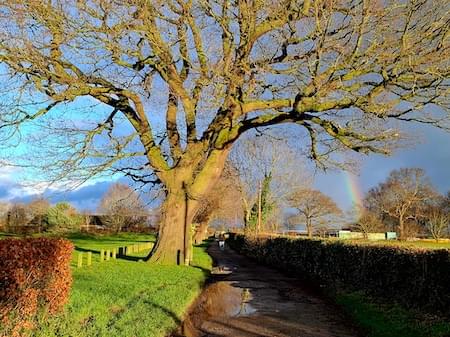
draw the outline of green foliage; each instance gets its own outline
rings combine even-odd
[[[65,202],[61,202],[52,207],[49,208],[45,216],[45,220],[47,224],[48,231],[55,233],[59,233],[72,232],[79,230],[80,226],[82,222],[82,218],[70,204]]]
[[[270,173],[265,175],[261,185],[261,217],[262,223],[265,223],[272,213],[274,209],[274,203],[269,199],[270,191],[270,184],[272,180],[272,174]],[[252,206],[247,226],[249,230],[255,230],[257,226],[258,220],[258,201],[257,199],[253,206]]]

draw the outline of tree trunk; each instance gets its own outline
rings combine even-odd
[[[186,242],[185,238],[186,230],[186,224],[191,224],[191,219],[186,219],[186,215],[188,216],[186,209],[187,203],[182,189],[180,187],[180,191],[172,191],[168,195],[163,207],[163,215],[160,226],[157,242],[151,253],[150,262],[154,262],[164,264],[185,264],[190,257],[185,255],[186,247],[185,248]]]
[[[208,226],[208,222],[210,221],[205,221],[200,223],[199,223],[196,229],[193,240],[195,244],[199,244],[206,239],[206,234]]]
[[[405,240],[404,225],[404,220],[403,215],[400,215],[399,220],[399,239],[401,240]]]
[[[309,238],[312,238],[313,236],[312,225],[311,220],[312,219],[308,219],[306,220],[307,234]]]
[[[199,202],[209,191],[220,177],[229,149],[213,150],[202,167],[202,168],[196,172],[196,161],[192,160],[181,163],[178,169],[174,169],[170,172],[162,173],[159,178],[165,183],[168,193],[163,206],[163,216],[160,225],[159,233],[157,242],[151,253],[149,261],[164,264],[183,264],[188,265],[192,258],[192,221],[199,207]]]

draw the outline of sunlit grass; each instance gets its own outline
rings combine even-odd
[[[404,241],[400,241],[394,240],[390,241],[380,241],[358,240],[342,240],[343,242],[350,243],[364,244],[373,245],[380,245],[404,247],[416,248],[431,249],[450,249],[450,241],[446,240],[439,241],[431,240],[426,240]]]
[[[205,247],[194,247],[194,266],[164,266],[152,265],[146,262],[121,259],[105,261],[100,263],[98,258],[93,260],[93,266],[76,268],[74,261],[78,251],[74,251],[74,260],[72,264],[74,281],[69,302],[64,312],[55,317],[41,319],[32,336],[39,337],[57,336],[62,337],[111,337],[164,337],[180,323],[186,310],[200,292],[203,284],[207,277],[212,264],[211,258],[205,253]],[[153,241],[154,237],[150,235],[127,234],[106,236],[92,236],[76,234],[68,237],[75,245],[77,250],[99,251],[101,249],[109,249],[144,242]],[[144,255],[149,252],[140,252]]]

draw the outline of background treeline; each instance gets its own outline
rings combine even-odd
[[[76,232],[81,230],[117,232],[124,231],[154,231],[158,223],[158,213],[149,211],[135,190],[126,185],[116,183],[108,190],[100,201],[96,210],[80,212],[68,202],[59,202],[53,205],[46,199],[42,197],[37,198],[27,203],[0,203],[0,228],[5,231],[18,234],[27,234],[41,232],[61,233]]]
[[[417,237],[431,237],[437,240],[450,235],[450,191],[444,196],[433,186],[423,170],[419,168],[403,168],[391,172],[387,179],[371,189],[367,192],[361,205],[355,205],[355,211],[358,216],[357,221],[351,226],[355,229],[367,234],[371,232],[396,231],[400,239],[407,239]]]

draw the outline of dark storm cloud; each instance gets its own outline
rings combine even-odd
[[[108,189],[114,182],[99,182],[91,185],[83,186],[75,190],[60,192],[62,191],[56,191],[46,192],[42,195],[47,199],[52,203],[55,203],[65,201],[70,203],[78,209],[81,210],[90,210],[92,211],[96,209],[100,200]],[[41,196],[37,194],[29,194],[21,197],[14,198],[12,202],[22,202],[26,203]]]
[[[391,156],[372,155],[361,157],[362,163],[360,174],[358,178],[360,190],[364,193],[381,182],[384,181],[392,170],[404,167],[418,167],[424,169],[433,184],[441,193],[445,193],[450,190],[450,134],[439,129],[423,125],[410,125],[406,130],[411,137],[418,142],[412,147],[398,150]],[[344,209],[350,208],[352,203],[347,182],[345,178],[345,173],[338,172],[317,175],[315,187],[329,195]]]

